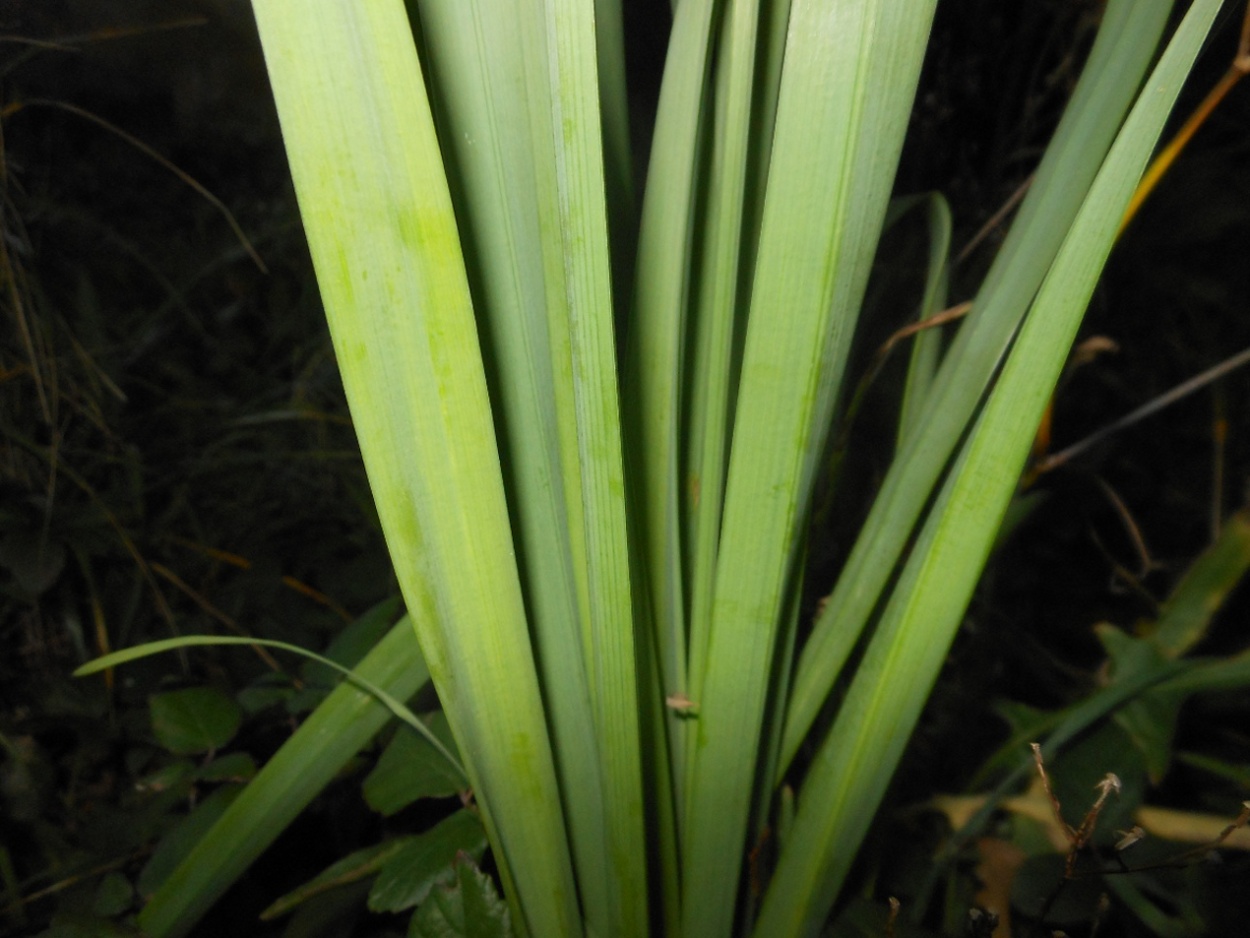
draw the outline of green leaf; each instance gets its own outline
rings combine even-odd
[[[351,670],[329,659],[295,645],[275,640],[221,636],[191,635],[145,643],[141,645],[108,654],[93,660],[75,670],[74,676],[79,677],[92,674],[143,657],[187,647],[225,645],[244,645],[277,648],[309,658],[343,674],[349,681],[372,696],[396,717],[429,741],[432,746],[443,753],[449,764],[460,768],[459,763],[438,738],[433,736],[411,711],[384,689],[368,679],[361,670]],[[393,629],[388,639],[395,635]]]
[[[362,789],[366,802],[376,811],[388,817],[419,799],[448,797],[464,790],[464,779],[428,741],[414,733],[401,730],[390,741],[374,768],[364,780]],[[430,728],[454,752],[454,745],[445,716],[439,711],[428,717]]]
[[[919,321],[925,321],[946,307],[950,260],[950,244],[953,224],[949,205],[944,197],[935,192],[922,198],[928,224],[929,257],[923,295],[920,306]],[[925,329],[913,338],[899,421],[898,438],[901,447],[902,441],[914,434],[924,412],[924,404],[930,394],[939,363],[942,335],[937,329]]]
[[[368,918],[363,903],[369,884],[363,881],[355,881],[317,894],[298,907],[281,932],[283,938],[336,938],[355,933]]]
[[[269,707],[285,703],[293,698],[298,692],[291,682],[290,676],[268,672],[261,675],[248,686],[239,691],[236,698],[246,713],[255,714]]]
[[[183,755],[197,754],[221,748],[233,738],[241,722],[241,709],[230,696],[215,688],[197,687],[159,694],[149,697],[149,704],[153,731],[159,742],[172,753]]]
[[[1151,782],[1156,785],[1162,782],[1170,767],[1173,755],[1173,743],[1180,709],[1184,701],[1184,695],[1155,689],[1128,703],[1116,713],[1114,719],[1141,752],[1145,760],[1145,766]]]
[[[192,760],[180,759],[171,762],[142,777],[139,784],[140,789],[157,792],[176,791],[180,797],[185,794],[198,776],[198,768]]]
[[[478,861],[486,849],[487,841],[480,819],[472,811],[460,810],[431,829],[407,842],[404,847],[387,859],[370,892],[368,903],[370,909],[377,912],[399,912],[421,904],[435,885],[450,882],[456,875],[453,865],[461,853]]]
[[[358,882],[378,873],[386,862],[399,853],[416,838],[412,836],[391,839],[357,850],[335,862],[313,878],[276,900],[261,913],[261,920],[271,920],[286,914],[316,896],[349,883]]]
[[[1160,685],[1160,690],[1174,691],[1186,694],[1238,689],[1250,683],[1250,651],[1245,651],[1232,657],[1215,659],[1186,659],[1190,666],[1172,675]]]
[[[636,933],[645,926],[646,873],[634,655],[633,598],[630,591],[616,380],[615,343],[603,184],[602,138],[597,108],[595,46],[610,42],[611,13],[602,23],[585,0],[527,0],[500,8],[440,0],[423,0],[419,5],[447,170],[455,180],[461,228],[501,448],[506,454],[500,467],[513,511],[513,535],[553,743],[559,790],[588,928],[604,933]]]
[[[1243,510],[1230,517],[1223,526],[1217,540],[1191,565],[1166,602],[1152,634],[1153,641],[1168,655],[1174,657],[1185,653],[1205,637],[1213,616],[1222,606],[1229,593],[1242,579],[1250,566],[1250,511]]]
[[[1100,893],[1106,890],[1105,879],[1098,876],[1082,876],[1064,884],[1064,856],[1052,852],[1028,858],[1018,871],[1012,882],[1012,906],[1028,916],[1037,917],[1048,897],[1057,892],[1057,898],[1048,906],[1046,922],[1068,927],[1085,925],[1096,918]]]
[[[1061,803],[1065,820],[1075,829],[1099,796],[1099,786],[1108,773],[1116,774],[1123,788],[1108,798],[1099,814],[1094,841],[1101,844],[1117,840],[1116,830],[1127,830],[1133,826],[1132,816],[1144,799],[1147,783],[1146,763],[1144,754],[1128,734],[1116,722],[1106,721],[1046,763],[1054,791]]]
[[[511,938],[512,934],[508,907],[497,894],[493,883],[468,857],[462,856],[457,859],[455,868],[456,878],[454,887],[434,890],[412,919],[408,934],[409,938]]]
[[[1161,781],[1171,763],[1172,743],[1180,708],[1185,698],[1184,694],[1156,687],[1149,688],[1114,711],[1114,720],[1144,756],[1146,769],[1153,783]],[[1095,629],[1109,656],[1109,673],[1111,682],[1122,684],[1147,675],[1164,673],[1168,661],[1162,648],[1152,640],[1136,638],[1113,626],[1102,624]]]
[[[235,752],[214,760],[197,771],[197,777],[201,780],[207,782],[221,782],[225,781],[242,782],[248,781],[254,777],[257,771],[257,767],[254,759],[248,752]]]
[[[1144,924],[1149,934],[1158,938],[1200,938],[1213,933],[1195,902],[1199,889],[1194,876],[1181,877],[1174,873],[1170,876],[1148,872],[1129,876],[1107,876],[1102,879],[1108,890]]]

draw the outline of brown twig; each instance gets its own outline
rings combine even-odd
[[[1036,174],[1030,174],[1013,192],[1003,204],[985,223],[961,250],[955,259],[954,265],[959,265],[967,259],[981,242],[1001,224],[1009,213],[1023,200],[1034,180]]]
[[[241,637],[249,639],[253,637],[230,616],[217,607],[203,595],[194,589],[169,568],[153,560],[150,565],[153,572],[160,576],[189,598],[208,615]],[[285,674],[284,670],[265,647],[253,644],[252,649],[263,662],[273,671],[278,674]],[[298,687],[302,686],[298,678],[293,677],[292,681]]]
[[[1114,773],[1108,773],[1095,787],[1100,791],[1099,796],[1086,814],[1077,830],[1066,862],[1065,873],[1069,878],[1073,877],[1077,853],[1087,845],[1093,833],[1098,818],[1110,794],[1114,792],[1118,795],[1122,790],[1122,783]]]
[[[1217,837],[1210,841],[1171,857],[1160,863],[1144,867],[1131,868],[1128,872],[1137,872],[1141,871],[1182,866],[1190,861],[1204,857],[1212,851],[1219,848],[1228,837],[1235,831],[1245,826],[1250,820],[1250,801],[1244,801],[1242,805],[1242,810],[1232,822],[1223,829]]]
[[[1197,131],[1228,93],[1250,70],[1250,3],[1244,17],[1237,51],[1229,68],[1191,115],[1172,139],[1157,155],[1142,178],[1121,223],[1120,234],[1127,227],[1139,208]]]
[[[1112,506],[1127,532],[1137,554],[1139,563],[1139,571],[1131,580],[1136,583],[1143,579],[1152,571],[1158,568],[1159,564],[1153,559],[1140,529],[1127,506],[1111,486],[1102,477],[1096,477],[1096,482]]]
[[[1049,472],[1089,449],[1110,435],[1136,423],[1244,365],[1250,364],[1250,347],[1182,383],[1061,451],[1045,458],[1035,465],[1032,471],[1034,476]]]
[[[896,898],[892,896],[888,899],[889,905],[889,912],[887,918],[885,929],[885,938],[895,938],[896,932],[896,924],[901,908],[901,902]]]
[[[1069,825],[1063,817],[1061,804],[1053,789],[1045,765],[1040,744],[1032,743],[1032,749],[1035,763],[1041,782],[1050,802],[1056,821],[1070,844],[1065,860],[1065,869],[1063,878],[1045,901],[1038,917],[1043,920],[1067,883],[1076,878],[1076,861],[1079,854],[1088,844],[1093,834],[1099,816],[1112,792],[1120,793],[1122,786],[1120,779],[1113,773],[1107,773],[1096,786],[1099,791],[1099,795],[1076,829]]]

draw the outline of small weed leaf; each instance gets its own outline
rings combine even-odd
[[[240,725],[241,713],[237,704],[226,694],[213,688],[190,688],[155,695],[150,698],[150,710],[153,731],[161,745],[174,754],[189,755],[219,749],[233,738]]]
[[[486,835],[476,814],[467,810],[461,810],[410,842],[386,861],[370,893],[368,904],[371,910],[379,912],[399,912],[416,907],[425,901],[435,886],[454,882],[457,875],[453,865],[461,858],[472,861],[481,857],[487,846]]]
[[[513,934],[507,905],[499,896],[491,879],[478,868],[467,855],[461,854],[456,861],[456,881],[454,886],[435,890],[414,916],[408,934],[408,938],[510,938]]]

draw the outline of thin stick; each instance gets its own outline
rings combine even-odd
[[[1142,535],[1141,531],[1124,502],[1104,479],[1097,477],[1096,482],[1111,503],[1127,531],[1137,553],[1140,565],[1139,571],[1133,579],[1139,581],[1143,579],[1158,566],[1153,559]]]
[[[23,107],[36,106],[52,107],[75,115],[96,124],[114,134],[167,169],[207,201],[222,214],[238,240],[260,271],[267,274],[269,270],[231,212],[220,199],[194,178],[142,141],[106,120],[84,109],[68,103],[45,99],[33,99],[11,105],[5,109],[5,117]]]
[[[1178,385],[1119,419],[1105,426],[1061,451],[1042,460],[1035,468],[1034,473],[1040,475],[1059,467],[1097,444],[1111,435],[1148,417],[1240,367],[1250,363],[1250,347]]]
[[[1228,431],[1228,422],[1225,411],[1223,394],[1216,393],[1213,397],[1213,407],[1214,413],[1212,425],[1212,498],[1210,516],[1211,543],[1217,541],[1222,529],[1223,497],[1225,474],[1226,446]]]
[[[955,259],[954,264],[958,265],[964,262],[979,245],[987,237],[1001,224],[1009,213],[1023,200],[1034,180],[1036,174],[1030,174],[1013,192],[1003,204],[985,223],[959,253]]]
[[[1086,814],[1075,834],[1074,840],[1068,856],[1066,867],[1066,874],[1070,879],[1074,873],[1076,854],[1087,845],[1093,833],[1098,818],[1108,797],[1113,791],[1118,794],[1122,791],[1122,783],[1114,773],[1107,773],[1097,786],[1100,792],[1099,796]]]
[[[896,933],[895,929],[897,920],[901,909],[901,902],[896,898],[892,896],[888,899],[889,905],[889,911],[886,924],[885,934],[885,938],[895,938]]]
[[[1063,816],[1060,802],[1053,791],[1048,774],[1045,768],[1041,745],[1037,743],[1031,743],[1035,764],[1045,792],[1049,799],[1053,813],[1070,844],[1077,833],[1066,821]]]

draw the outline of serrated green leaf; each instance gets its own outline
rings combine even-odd
[[[371,890],[368,903],[370,909],[377,912],[399,912],[416,906],[423,902],[436,884],[451,882],[456,876],[454,864],[462,853],[477,862],[484,852],[487,844],[485,832],[477,815],[467,810],[461,810],[442,821],[433,828],[409,841],[400,851],[388,857]]]
[[[409,938],[511,938],[512,932],[508,907],[498,894],[492,881],[465,856],[456,861],[456,881],[453,887],[436,889],[413,917],[408,934]]]
[[[239,706],[230,696],[213,687],[196,687],[153,695],[149,699],[152,728],[157,740],[170,752],[181,755],[197,754],[221,748],[233,738],[239,727],[242,715]]]

